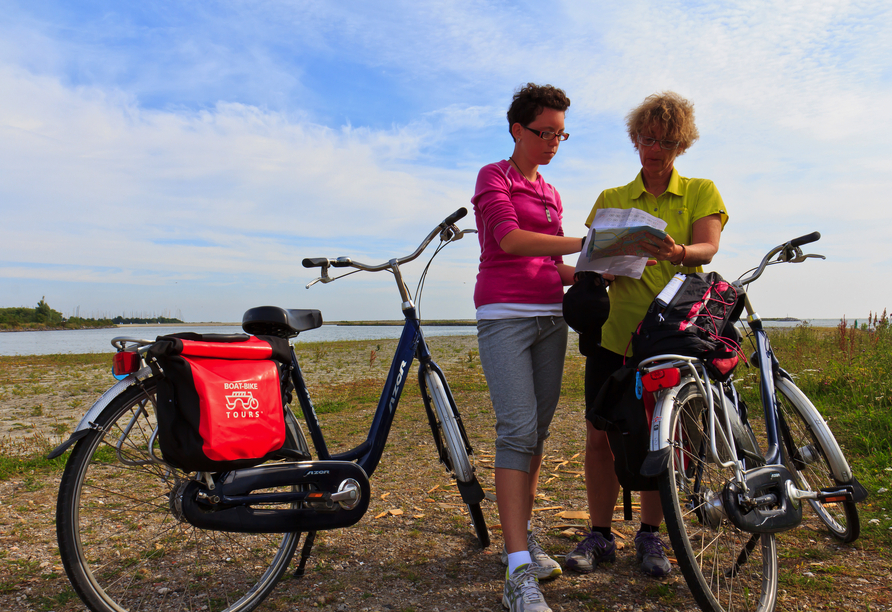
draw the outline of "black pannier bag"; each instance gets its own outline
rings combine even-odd
[[[155,370],[161,369],[157,400],[158,440],[164,461],[187,472],[200,471],[219,472],[259,465],[273,456],[284,446],[285,438],[283,373],[291,363],[290,348],[286,339],[270,336],[249,336],[245,334],[200,334],[188,332],[158,337],[146,355]]]
[[[586,418],[596,429],[604,431],[607,435],[614,458],[614,469],[620,484],[625,491],[650,491],[658,489],[658,478],[641,476],[640,471],[649,451],[651,417],[654,403],[650,401],[649,414],[643,397],[639,397],[636,391],[636,379],[637,369],[627,364],[612,374],[601,388],[592,405],[586,408]]]
[[[740,336],[734,325],[742,311],[744,304],[736,289],[716,272],[676,275],[667,287],[675,283],[681,284],[672,297],[664,301],[662,292],[652,303],[631,339],[632,353],[632,363],[637,364],[643,359],[661,354],[677,354],[703,358],[711,374],[717,380],[727,381],[737,364]]]
[[[626,515],[630,514],[629,491],[658,490],[658,478],[641,475],[641,469],[648,455],[651,435],[651,424],[656,392],[679,383],[677,372],[672,380],[654,378],[658,373],[648,374],[642,382],[638,377],[637,365],[642,359],[661,354],[678,354],[703,358],[713,378],[727,380],[736,365],[740,338],[733,324],[738,319],[743,307],[736,290],[716,273],[692,273],[677,277],[678,288],[672,297],[663,302],[663,293],[654,300],[632,337],[633,358],[608,378],[591,406],[587,407],[586,417],[596,429],[606,432],[614,459],[614,470],[625,494]]]

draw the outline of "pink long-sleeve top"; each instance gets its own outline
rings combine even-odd
[[[498,303],[535,304],[560,304],[563,299],[563,286],[557,265],[564,262],[562,257],[540,256],[535,257],[512,255],[499,248],[500,241],[512,230],[519,229],[550,235],[563,236],[562,223],[562,204],[558,192],[539,175],[533,184],[515,170],[510,161],[504,160],[484,167],[478,173],[475,193],[471,200],[474,208],[481,252],[479,269],[474,293],[475,307]]]

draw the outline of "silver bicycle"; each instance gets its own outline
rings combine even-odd
[[[750,361],[759,369],[762,419],[757,411],[750,412],[737,392],[733,377],[724,382],[711,379],[705,361],[684,355],[660,355],[640,361],[639,375],[678,376],[679,383],[658,392],[651,427],[651,447],[641,473],[658,477],[662,504],[669,536],[679,566],[700,608],[714,612],[746,611],[771,612],[776,605],[778,578],[776,533],[795,528],[802,521],[803,505],[807,503],[836,538],[846,543],[857,539],[860,529],[856,503],[866,496],[825,420],[780,364],[746,290],[771,264],[798,263],[819,255],[803,254],[800,247],[821,238],[817,232],[772,248],[750,275],[733,283],[746,313],[745,323],[756,349]]]

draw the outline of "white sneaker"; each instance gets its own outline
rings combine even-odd
[[[509,575],[506,570],[506,579],[502,601],[502,605],[511,612],[553,612],[545,601],[536,576],[536,563],[522,564],[515,569],[514,573]]]
[[[536,536],[536,530],[528,531],[528,550],[534,564],[537,565],[536,572],[536,577],[540,580],[546,580],[556,578],[562,574],[561,566],[544,551],[537,541]],[[503,546],[501,557],[501,561],[503,565],[508,565],[508,554],[507,549]]]

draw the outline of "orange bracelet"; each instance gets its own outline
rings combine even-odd
[[[684,259],[686,258],[686,248],[684,244],[679,244],[682,248],[682,255],[680,259],[679,259],[677,263],[675,262],[670,261],[671,264],[675,266],[679,267],[683,266]]]

